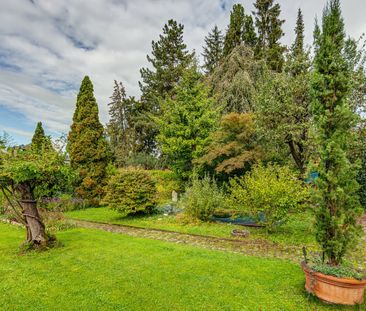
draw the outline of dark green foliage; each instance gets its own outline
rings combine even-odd
[[[171,19],[163,28],[163,34],[159,36],[159,41],[152,41],[152,56],[147,56],[147,60],[151,65],[152,69],[143,67],[140,71],[142,80],[139,84],[142,93],[141,97],[140,116],[140,125],[143,125],[142,131],[144,131],[145,136],[144,140],[146,144],[143,149],[147,153],[153,152],[156,148],[155,143],[155,138],[157,130],[149,115],[159,115],[160,111],[160,100],[174,95],[174,89],[180,80],[185,69],[191,65],[194,58],[194,53],[189,53],[183,40],[183,32],[184,26]]]
[[[295,30],[296,38],[292,48],[294,56],[298,56],[304,53],[304,24],[303,17],[301,9],[298,9],[298,13]]]
[[[109,208],[116,210],[122,214],[125,215],[140,213],[150,213],[156,204],[156,188],[155,183],[147,172],[139,169],[119,170],[110,180],[106,188],[106,195],[102,203],[108,205]]]
[[[225,37],[224,44],[224,49],[223,51],[225,56],[229,55],[234,48],[242,43],[243,39],[243,35],[245,19],[244,7],[240,4],[234,4],[230,16],[230,23],[227,30]]]
[[[252,16],[250,15],[246,15],[245,18],[244,29],[243,34],[243,38],[242,38],[244,43],[252,48],[254,48],[256,44],[257,40],[257,36],[256,34]]]
[[[163,154],[166,155],[173,171],[181,178],[186,179],[190,176],[193,168],[193,159],[200,157],[204,151],[204,147],[209,143],[209,134],[215,127],[217,116],[217,112],[213,107],[213,101],[208,95],[208,90],[201,81],[201,76],[194,67],[186,71],[181,82],[174,90],[176,94],[174,99],[168,98],[161,103],[162,111],[161,117],[156,119],[159,130],[158,140],[160,144]]]
[[[281,11],[279,3],[274,4],[274,0],[257,0],[254,4],[256,11],[254,12],[255,16],[255,23],[258,33],[258,38],[255,50],[256,57],[259,58],[265,59],[268,65],[272,70],[281,71],[284,62],[283,53],[285,49],[280,43],[280,40],[284,34],[282,30],[282,24],[285,22],[279,18]]]
[[[339,0],[331,0],[327,5],[323,13],[322,24],[322,31],[318,30],[316,40],[317,45],[314,65],[315,69],[312,85],[313,89],[313,99],[312,106],[317,136],[318,151],[320,156],[320,162],[317,169],[319,176],[315,181],[317,187],[313,198],[316,205],[316,238],[321,247],[329,265],[340,265],[345,254],[354,243],[360,232],[356,222],[361,210],[357,194],[358,184],[355,178],[356,174],[355,169],[347,157],[347,143],[352,137],[351,127],[356,123],[356,116],[351,110],[347,101],[350,91],[349,68],[343,54],[343,50],[345,46],[345,35],[343,19],[341,13]]]
[[[187,188],[185,193],[182,198],[179,202],[179,206],[183,208],[185,214],[191,218],[203,221],[208,221],[212,216],[215,210],[221,208],[225,208],[225,196],[224,192],[220,189],[214,180],[207,176],[202,179],[198,179],[195,175],[192,179],[192,184]]]
[[[45,135],[45,133],[41,122],[38,122],[36,127],[35,132],[32,138],[31,147],[33,151],[37,153],[41,153],[46,150],[50,150],[53,148],[52,145],[50,137]]]
[[[222,57],[223,55],[223,37],[220,30],[218,28],[216,24],[210,33],[209,33],[207,37],[205,37],[205,48],[204,46],[203,51],[202,55],[204,58],[204,64],[203,66],[206,72],[207,73],[211,73],[214,68],[215,68]]]
[[[103,196],[104,192],[103,188],[105,184],[106,168],[108,164],[108,154],[107,143],[104,136],[104,130],[102,125],[99,120],[98,111],[98,106],[94,97],[92,83],[88,76],[83,79],[77,99],[76,108],[73,118],[73,122],[68,138],[68,150],[71,162],[71,167],[77,171],[79,176],[76,190],[78,195],[85,199],[89,200],[93,204],[98,204],[99,199]]]

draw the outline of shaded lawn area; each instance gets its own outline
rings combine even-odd
[[[21,256],[16,254],[17,247],[24,237],[23,229],[0,223],[0,298],[2,310],[236,310],[358,310],[354,308],[347,308],[326,305],[307,295],[303,289],[304,277],[299,265],[279,260],[240,256],[241,255],[201,249],[152,240],[137,238],[95,230],[75,229],[57,233],[58,237],[66,246],[41,253],[35,252]]]
[[[313,219],[310,212],[306,212],[291,216],[289,222],[277,228],[275,232],[268,234],[264,228],[252,228],[229,224],[213,222],[209,223],[205,222],[199,223],[184,223],[175,216],[154,215],[121,217],[118,212],[104,207],[99,208],[90,208],[83,210],[79,210],[65,213],[65,217],[116,224],[120,224],[131,225],[141,227],[175,231],[185,233],[207,235],[230,238],[233,229],[245,229],[250,231],[251,233],[249,238],[256,239],[262,238],[274,242],[289,245],[315,245],[315,240],[313,230]]]

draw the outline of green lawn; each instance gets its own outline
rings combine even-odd
[[[131,225],[141,227],[168,230],[180,232],[215,236],[222,237],[231,237],[231,231],[236,228],[243,229],[244,227],[235,225],[220,223],[203,223],[195,224],[182,222],[175,216],[154,215],[148,216],[121,217],[118,212],[105,208],[89,208],[89,209],[74,211],[65,213],[66,217],[116,224],[120,224]],[[276,232],[269,234],[262,228],[247,228],[251,233],[250,238],[256,239],[263,238],[278,243],[298,245],[315,245],[311,213],[306,212],[291,216],[290,221],[286,224],[278,228]]]
[[[354,308],[344,308],[326,305],[307,295],[303,289],[304,277],[299,266],[285,261],[247,257],[236,254],[205,250],[182,245],[132,237],[95,230],[75,229],[57,233],[58,238],[64,243],[64,247],[40,253],[35,252],[21,256],[16,254],[17,247],[24,237],[23,229],[0,223],[0,310],[174,310],[358,310]]]

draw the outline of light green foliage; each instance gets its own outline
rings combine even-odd
[[[256,92],[256,84],[263,72],[263,62],[254,60],[254,56],[253,52],[248,46],[241,45],[234,48],[230,54],[224,58],[208,77],[206,81],[211,91],[214,96],[218,106],[222,107],[223,113],[238,112],[238,113],[247,112],[253,112],[255,109],[255,103],[254,96]]]
[[[225,207],[225,195],[223,191],[219,188],[214,179],[212,179],[208,176],[203,177],[205,178],[200,179],[196,176],[192,177],[192,182],[191,186],[187,187],[186,192],[182,198],[179,202],[179,206],[184,209],[184,213],[193,219],[197,219],[202,221],[206,221],[210,219],[216,209]]]
[[[170,170],[149,170],[145,172],[147,172],[151,177],[154,182],[155,182],[157,191],[157,200],[158,204],[163,204],[171,201],[173,191],[179,193],[182,187],[182,184],[178,177]]]
[[[350,93],[349,67],[343,54],[343,50],[345,46],[345,36],[343,19],[341,13],[339,0],[331,0],[327,5],[323,14],[322,29],[317,32],[316,43],[315,68],[312,81],[313,95],[312,107],[317,138],[318,151],[320,158],[319,165],[312,170],[318,170],[319,176],[315,181],[316,186],[313,197],[313,201],[316,208],[316,238],[322,249],[328,264],[333,265],[339,265],[348,250],[353,247],[360,232],[356,222],[361,212],[359,200],[357,195],[358,185],[356,178],[355,166],[351,164],[347,156],[348,141],[353,139],[351,128],[355,125],[357,119],[347,100]]]
[[[240,210],[245,214],[254,217],[261,224],[265,226],[269,230],[273,230],[276,225],[281,224],[287,221],[291,212],[295,212],[299,210],[307,197],[307,190],[291,171],[288,167],[282,167],[275,165],[269,165],[266,167],[262,165],[258,165],[250,172],[240,178],[237,177],[230,180],[229,185],[230,196],[229,201],[232,206]]]
[[[193,167],[193,160],[201,156],[209,141],[209,135],[216,125],[218,113],[213,107],[213,100],[209,97],[207,88],[201,81],[201,76],[197,71],[195,66],[184,73],[182,80],[175,90],[176,96],[172,99],[168,98],[161,103],[162,112],[161,117],[155,119],[159,130],[159,134],[157,138],[162,150],[163,154],[167,156],[172,169],[180,178],[187,179],[191,174]]]
[[[361,272],[355,270],[353,267],[344,265],[338,266],[331,266],[327,264],[322,263],[322,262],[319,257],[319,259],[314,262],[311,263],[310,266],[312,270],[328,275],[331,275],[340,278],[352,278],[360,280],[365,279],[366,277],[365,273],[359,273]]]
[[[101,203],[106,205],[110,208],[116,210],[125,216],[126,215],[140,213],[150,213],[156,204],[156,188],[155,183],[151,178],[147,172],[139,169],[128,169],[124,170],[119,170],[118,173],[111,177],[106,188],[106,195]]]
[[[281,72],[284,60],[283,54],[285,47],[281,45],[280,40],[284,34],[282,30],[282,24],[286,21],[280,19],[281,8],[279,4],[274,2],[274,0],[257,0],[254,4],[256,11],[254,12],[255,16],[255,23],[258,33],[257,45],[256,43],[255,51],[256,57],[266,60],[267,63],[270,69]]]
[[[68,144],[67,148],[70,156],[71,164],[72,168],[78,172],[78,178],[76,191],[79,196],[90,201],[91,204],[97,204],[100,199],[104,194],[103,188],[105,184],[106,168],[108,164],[108,158],[109,156],[103,127],[99,120],[98,106],[93,93],[93,85],[88,76],[84,76],[77,98],[76,109],[73,116],[73,122],[68,138]]]

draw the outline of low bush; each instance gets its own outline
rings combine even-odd
[[[106,188],[106,196],[101,202],[110,208],[119,212],[124,215],[139,213],[150,213],[156,205],[156,188],[155,183],[148,173],[146,171],[139,169],[121,169],[113,176],[112,176]]]
[[[256,219],[257,222],[263,225],[270,231],[277,225],[286,222],[290,212],[297,211],[306,200],[308,193],[307,189],[303,186],[302,182],[298,180],[288,167],[282,167],[275,165],[269,165],[266,167],[261,165],[257,165],[249,172],[241,178],[234,178],[229,181],[229,202],[231,206],[236,208],[245,214]]]
[[[224,207],[225,203],[225,196],[224,192],[220,189],[214,179],[212,179],[208,176],[206,176],[202,179],[198,179],[198,177],[193,177],[192,183],[186,190],[186,192],[181,199],[178,206],[184,209],[184,213],[190,217],[199,220],[206,221],[210,219],[216,209]]]
[[[64,194],[57,197],[49,198],[43,198],[39,200],[39,206],[44,209],[49,211],[56,212],[64,212],[83,209],[90,207],[89,203],[87,201],[80,198],[74,198],[70,195]]]

